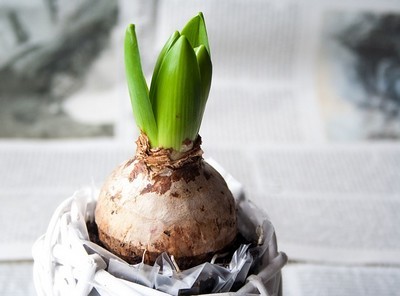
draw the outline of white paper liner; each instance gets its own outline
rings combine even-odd
[[[266,214],[245,198],[241,184],[223,170],[218,164],[211,160],[207,160],[225,179],[235,198],[238,212],[238,231],[249,241],[258,241],[260,246],[241,245],[233,256],[229,265],[225,266],[208,262],[180,272],[166,253],[162,254],[153,266],[142,264],[131,265],[90,240],[86,222],[93,222],[98,190],[94,188],[85,188],[76,192],[58,207],[52,217],[46,233],[37,240],[33,246],[34,270],[34,283],[38,295],[151,295],[188,295],[201,293],[205,286],[211,292],[220,295],[246,295],[250,293],[257,295],[281,295],[281,269],[287,261],[286,254],[278,252],[274,229]],[[234,293],[226,293],[239,284],[244,286]],[[247,277],[251,268],[258,270],[258,274]]]

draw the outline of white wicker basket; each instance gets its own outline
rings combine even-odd
[[[61,203],[54,213],[48,227],[47,232],[36,241],[33,247],[34,267],[34,283],[38,295],[149,295],[160,296],[169,294],[116,277],[107,271],[107,265],[104,254],[109,257],[116,257],[102,248],[89,241],[89,235],[86,226],[86,221],[93,221],[97,195],[97,191],[92,188],[87,188],[76,192],[73,196]],[[273,233],[268,240],[268,248],[262,259],[262,266],[258,274],[248,276],[245,285],[237,292],[219,293],[216,295],[262,295],[266,296],[281,295],[281,269],[288,259],[284,253],[278,252],[276,239],[272,225],[268,222]],[[241,186],[229,176],[225,175],[226,180],[236,199],[238,210],[239,231],[248,227],[256,228],[261,222],[260,217],[267,219],[265,215],[241,194]],[[88,245],[97,251],[89,255],[84,247]]]

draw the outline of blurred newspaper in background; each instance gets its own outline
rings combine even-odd
[[[213,83],[201,131],[205,156],[214,158],[245,186],[250,199],[265,209],[276,228],[280,249],[287,253],[293,263],[284,269],[286,295],[395,295],[400,278],[400,37],[400,1],[350,1],[333,3],[329,1],[177,1],[72,1],[76,5],[89,2],[91,21],[98,12],[107,22],[99,34],[96,21],[93,26],[73,21],[86,18],[82,9],[70,19],[51,11],[52,2],[62,11],[62,1],[31,1],[48,8],[36,10],[48,18],[49,25],[58,18],[57,26],[41,25],[39,39],[52,39],[41,47],[29,39],[29,23],[17,4],[0,4],[0,90],[0,121],[2,181],[0,185],[1,213],[3,235],[0,242],[0,256],[3,261],[30,259],[30,245],[43,232],[56,205],[80,187],[92,183],[99,186],[114,166],[134,153],[138,131],[134,124],[124,76],[122,43],[127,23],[136,23],[144,71],[149,78],[158,52],[171,33],[199,11],[203,11],[207,23],[214,68]],[[86,43],[88,50],[69,54],[70,60],[53,67],[49,64],[64,58],[64,47],[71,39],[56,36],[58,31],[74,35],[75,24],[83,39],[78,38],[72,50]],[[49,60],[48,51],[59,48],[54,60]],[[37,7],[26,5],[26,15]],[[92,33],[101,35],[93,40]],[[53,138],[45,142],[39,138]],[[70,140],[53,140],[66,137]],[[26,141],[25,137],[38,139]]]

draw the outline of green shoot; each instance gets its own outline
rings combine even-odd
[[[129,25],[125,39],[125,61],[128,85],[134,115],[137,125],[148,137],[152,147],[172,148],[177,151],[181,150],[183,145],[188,141],[194,141],[198,134],[210,89],[212,74],[212,66],[207,34],[203,14],[199,13],[186,24],[181,33],[175,32],[168,40],[161,51],[155,66],[149,91],[141,67],[138,46],[133,25]]]
[[[147,135],[152,146],[157,146],[157,126],[151,104],[149,98],[149,93],[146,81],[144,77],[141,65],[140,56],[135,30],[135,26],[131,24],[127,28],[125,37],[124,48],[125,53],[124,57],[127,81],[133,113],[138,127]]]

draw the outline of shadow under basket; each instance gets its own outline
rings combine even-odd
[[[217,255],[209,262],[181,271],[172,258],[165,253],[161,255],[153,266],[142,263],[130,265],[91,240],[87,225],[93,222],[98,190],[89,187],[78,191],[59,205],[52,217],[47,230],[33,245],[33,256],[34,260],[33,273],[35,288],[38,295],[146,295],[154,296],[173,295],[262,295],[267,296],[282,295],[281,269],[287,263],[287,256],[282,252],[278,252],[275,231],[266,214],[245,198],[241,184],[213,163],[225,179],[235,198],[237,210],[238,228],[240,235],[253,244],[241,244],[228,261],[218,263]]]

